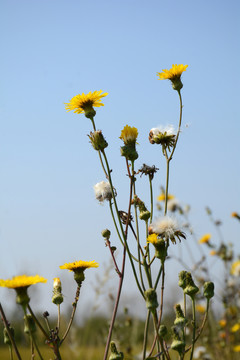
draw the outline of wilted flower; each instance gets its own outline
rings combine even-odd
[[[110,183],[108,182],[103,181],[101,182],[100,182],[95,185],[94,186],[95,195],[96,199],[100,202],[103,202],[104,200],[108,200],[110,201],[112,197],[112,193]]]
[[[142,176],[144,174],[149,176],[151,180],[153,179],[154,175],[159,169],[154,166],[156,165],[150,166],[149,166],[145,164],[143,164],[142,168],[139,169],[138,172],[143,174],[140,175]]]
[[[101,102],[101,98],[106,96],[109,94],[107,93],[103,93],[102,95],[102,90],[98,91],[90,92],[88,94],[84,94],[84,93],[75,96],[71,99],[69,103],[65,103],[65,107],[67,111],[75,110],[74,111],[74,113],[79,113],[77,114],[85,113],[85,116],[90,118],[94,117],[96,113],[93,107],[97,107],[104,106],[103,102],[102,104]]]
[[[149,140],[151,144],[160,144],[165,148],[167,148],[170,152],[170,147],[172,147],[174,145],[176,137],[175,131],[173,126],[171,125],[169,125],[165,127],[160,126],[157,128],[152,128],[150,131],[149,136]]]
[[[181,64],[179,65],[175,64],[177,65],[172,65],[172,68],[168,70],[166,69],[162,70],[163,72],[156,74],[159,76],[159,80],[161,80],[166,79],[171,80],[173,89],[179,91],[183,86],[182,82],[181,81],[181,76],[188,66],[189,65],[185,65]]]
[[[90,132],[90,135],[88,135],[88,136],[92,145],[95,150],[99,151],[103,151],[108,145],[108,144],[103,135],[101,130],[96,130],[98,131]]]

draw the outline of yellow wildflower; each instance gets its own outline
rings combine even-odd
[[[236,212],[232,212],[231,216],[238,219],[239,221],[240,219],[240,215]]]
[[[94,111],[93,107],[97,107],[104,106],[103,102],[102,104],[101,102],[101,98],[106,96],[109,94],[107,93],[103,93],[102,95],[102,90],[98,91],[90,92],[87,94],[82,93],[81,95],[79,94],[75,96],[71,99],[69,103],[65,103],[65,107],[67,111],[75,110],[74,111],[74,113],[76,113],[80,114],[85,112],[85,115],[88,117],[87,115],[89,114],[92,116],[96,115],[95,114],[95,109]]]
[[[78,269],[84,270],[88,268],[96,268],[100,265],[97,262],[93,261],[80,261],[82,260],[71,263],[65,263],[64,265],[60,266],[60,269],[66,269],[70,271],[74,271]]]
[[[226,325],[227,324],[226,319],[221,319],[220,321],[219,319],[219,324],[221,328],[224,328]]]
[[[231,328],[231,332],[235,333],[236,332],[240,329],[240,324],[238,323],[236,324]]]
[[[200,244],[204,243],[208,243],[211,237],[211,234],[206,234],[200,238],[199,241]]]
[[[197,304],[196,307],[196,311],[202,314],[205,313],[206,309],[206,307],[200,304]]]
[[[232,275],[237,276],[239,276],[240,274],[240,260],[236,261],[232,264],[231,269],[231,271],[230,271]]]
[[[121,132],[121,134],[120,139],[123,140],[125,145],[131,143],[135,143],[138,135],[138,129],[134,127],[129,127],[131,126],[126,125]]]
[[[213,250],[211,250],[210,253],[211,256],[215,256],[217,253],[217,251]]]
[[[48,280],[38,275],[34,276],[20,275],[18,276],[16,276],[11,279],[7,279],[7,280],[0,279],[0,286],[3,287],[12,288],[12,289],[29,287],[31,285],[42,282],[42,283],[46,283],[47,281]]]
[[[154,245],[158,244],[159,241],[158,236],[158,235],[154,233],[150,235],[149,235],[147,239],[147,243],[152,243]]]
[[[237,345],[233,347],[233,351],[236,352],[240,352],[240,345]]]
[[[157,198],[158,201],[165,201],[165,193],[161,193]],[[172,200],[176,197],[174,195],[168,194],[168,200]]]
[[[169,70],[165,69],[161,70],[164,71],[156,74],[159,76],[159,80],[167,79],[172,80],[178,78],[180,78],[184,70],[185,71],[187,70],[185,69],[189,66],[187,65],[182,65],[184,64],[176,65],[173,64],[171,69]]]

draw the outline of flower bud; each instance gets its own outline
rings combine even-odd
[[[150,212],[147,210],[145,211],[140,212],[139,217],[141,220],[147,221],[150,217]]]
[[[128,144],[123,146],[120,148],[121,156],[123,156],[129,160],[131,161],[135,161],[138,157],[138,152],[137,154],[135,143],[128,143]]]
[[[93,119],[93,118],[96,114],[96,112],[92,106],[89,106],[84,108],[85,117],[92,119]]]
[[[84,270],[80,268],[72,270],[74,271],[74,279],[80,287],[82,283],[85,279]]]
[[[206,297],[208,299],[212,298],[214,295],[214,283],[212,282],[205,282],[203,288],[204,286],[204,290],[203,294],[205,298]]]
[[[3,333],[3,338],[4,344],[9,345],[11,346],[12,344],[10,339],[8,333],[7,329],[4,326]],[[8,327],[11,334],[14,339],[14,329],[9,325]]]
[[[163,338],[167,335],[168,331],[166,326],[164,325],[160,325],[159,330],[159,335],[162,339]]]
[[[182,328],[186,325],[187,321],[185,317],[181,308],[180,304],[178,304],[175,306],[176,318],[174,322],[174,325],[178,326]]]
[[[110,230],[108,229],[104,229],[101,233],[103,237],[109,239],[111,234]]]
[[[179,286],[183,288],[184,293],[188,295],[193,298],[195,295],[199,290],[199,289],[195,284],[193,280],[190,272],[182,271],[179,275]]]
[[[53,292],[52,301],[54,304],[59,305],[63,302],[63,296],[61,292],[62,291],[61,282],[59,278],[54,278],[53,288]]]
[[[108,144],[103,135],[101,130],[96,130],[98,131],[90,132],[90,135],[88,135],[88,136],[92,145],[95,150],[100,151],[104,150],[108,145]]]
[[[180,340],[173,340],[172,345],[171,343],[171,348],[179,353],[179,355],[183,354],[183,353],[185,349],[185,345],[184,341]]]
[[[157,295],[155,290],[151,288],[144,292],[146,304],[147,309],[154,311],[158,306]]]
[[[110,354],[109,360],[123,360],[124,358],[124,356],[122,352],[118,352],[117,348],[114,342],[112,341],[110,345],[111,355]]]
[[[35,331],[36,333],[36,325],[34,320],[31,314],[28,314],[24,316],[24,333],[28,334],[29,335],[34,333]]]
[[[26,307],[30,300],[30,299],[27,293],[27,287],[18,287],[20,288],[15,288],[15,289],[17,293],[16,299],[16,303],[22,305],[24,307]]]

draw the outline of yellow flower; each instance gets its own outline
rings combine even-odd
[[[199,239],[199,243],[201,244],[204,243],[208,243],[211,237],[211,234],[207,233],[209,234],[206,234]]]
[[[161,193],[157,198],[158,201],[165,201],[165,193]],[[174,195],[168,194],[168,200],[172,200],[176,197]]]
[[[218,253],[214,250],[211,250],[210,252],[210,256],[214,256]]]
[[[187,65],[182,65],[184,64],[176,65],[173,64],[171,69],[169,70],[165,69],[161,70],[164,71],[156,74],[159,76],[159,80],[167,79],[171,80],[178,79],[180,78],[184,70],[185,71],[187,70],[185,69],[189,66]]]
[[[231,332],[233,332],[233,333],[238,331],[240,328],[240,324],[236,323],[238,324],[236,324],[231,328]]]
[[[202,314],[205,313],[206,309],[206,307],[200,304],[197,304],[196,307],[196,311]]]
[[[238,219],[239,221],[240,219],[240,215],[236,212],[232,212],[231,216]]]
[[[221,319],[220,321],[219,319],[219,324],[221,328],[224,328],[226,325],[227,324],[226,319]]]
[[[74,110],[74,113],[76,113],[80,114],[85,112],[85,115],[88,117],[87,115],[90,114],[90,117],[95,115],[95,111],[92,107],[97,107],[104,106],[103,102],[102,104],[101,102],[101,98],[106,96],[109,94],[107,93],[103,93],[102,95],[102,90],[98,91],[90,92],[88,94],[84,94],[84,93],[75,96],[71,99],[69,103],[65,103],[65,109],[68,111]]]
[[[66,269],[70,271],[80,270],[84,270],[83,271],[88,268],[96,268],[100,265],[97,262],[93,261],[80,261],[82,260],[71,263],[65,263],[64,265],[60,266],[60,269]]]
[[[18,276],[16,276],[11,279],[7,279],[7,280],[0,279],[0,286],[3,287],[12,288],[12,289],[29,287],[31,285],[42,282],[42,283],[46,283],[47,281],[48,280],[38,275],[34,276],[20,275]]]
[[[138,135],[138,129],[134,127],[129,127],[131,126],[126,125],[121,132],[121,134],[120,139],[123,140],[125,145],[131,143],[135,143]]]
[[[233,349],[234,352],[240,352],[240,345],[236,345]]]
[[[231,271],[230,271],[232,275],[239,276],[240,274],[240,260],[239,260],[235,262],[234,262],[231,267]]]
[[[154,245],[158,244],[159,241],[158,236],[158,235],[154,233],[150,235],[149,235],[147,239],[147,243],[152,243]]]

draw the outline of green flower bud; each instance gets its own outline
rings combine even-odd
[[[4,344],[9,345],[11,346],[12,344],[10,339],[8,333],[7,329],[4,326],[3,333],[3,338]],[[9,329],[12,336],[14,339],[14,330],[9,324]]]
[[[204,285],[204,290],[203,294],[205,298],[206,297],[208,299],[212,298],[214,295],[214,283],[212,282],[205,282]]]
[[[140,212],[139,217],[141,220],[147,221],[150,217],[150,212],[146,210],[147,211],[144,211]]]
[[[127,159],[131,161],[135,161],[138,157],[138,152],[137,154],[135,143],[128,143],[128,144],[123,146],[120,148],[121,154],[121,156],[123,156],[127,158]]]
[[[171,79],[173,89],[179,91],[182,89],[183,85],[180,77],[178,78],[179,77]]]
[[[164,262],[167,256],[167,243],[162,239],[158,239],[157,243],[154,244],[155,248],[155,254],[156,258],[158,258],[163,262]]]
[[[34,320],[31,314],[28,314],[24,316],[24,333],[28,334],[29,335],[34,333],[35,331],[36,333],[36,325]]]
[[[151,288],[144,292],[146,304],[147,309],[154,311],[158,306],[157,295],[155,290]]]
[[[163,338],[167,335],[168,331],[166,326],[164,325],[160,325],[159,330],[159,335],[162,339]]]
[[[103,135],[101,130],[96,130],[98,131],[90,132],[90,135],[88,135],[88,136],[92,145],[95,150],[100,151],[104,150],[108,145],[108,144]]]
[[[199,289],[195,284],[193,280],[190,272],[182,271],[179,275],[179,286],[183,288],[184,293],[188,295],[193,298],[195,295],[199,290]]]
[[[93,119],[93,118],[96,114],[96,112],[92,106],[91,105],[87,107],[86,105],[84,108],[85,117],[92,119]]]
[[[104,229],[101,233],[103,237],[109,239],[111,234],[110,230],[106,229]]]
[[[111,355],[110,354],[109,360],[123,360],[124,358],[124,356],[122,352],[118,352],[117,348],[114,342],[112,341],[110,345]]]
[[[180,288],[181,287],[183,290],[186,287],[187,283],[187,271],[181,271],[179,274],[179,280],[178,284]]]
[[[183,354],[185,349],[185,343],[181,340],[173,340],[172,345],[171,343],[171,348],[179,353],[179,355]]]
[[[187,321],[185,317],[181,308],[180,304],[178,304],[175,306],[176,318],[174,322],[174,325],[178,326],[182,328],[186,325]]]

